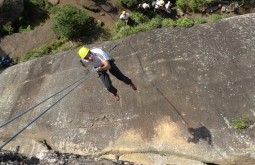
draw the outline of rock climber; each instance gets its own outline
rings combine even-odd
[[[118,90],[112,85],[112,82],[108,73],[106,72],[108,71],[119,80],[130,86],[133,90],[138,90],[132,81],[132,80],[123,74],[114,62],[114,59],[110,58],[108,54],[102,50],[98,48],[89,49],[89,48],[83,46],[79,49],[78,54],[82,60],[84,62],[89,65],[93,66],[96,70],[99,76],[107,90],[112,93],[113,96],[115,100],[119,101],[119,95],[117,94]]]

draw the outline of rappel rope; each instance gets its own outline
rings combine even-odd
[[[92,70],[84,77],[78,80],[72,84],[68,86],[60,91],[49,97],[33,107],[9,120],[2,124],[0,128],[4,127],[5,126],[16,119],[28,112],[32,110],[39,105],[53,97],[62,92],[73,86],[75,83],[76,85],[69,91],[53,104],[47,108],[47,109],[42,112],[30,122],[19,131],[7,140],[0,146],[0,150],[15,138],[26,129],[31,125],[43,115],[47,112],[54,106],[58,103],[70,93],[81,84],[89,77],[90,73],[94,72],[94,70]]]
[[[68,86],[56,93],[50,96],[44,100],[34,106],[23,112],[12,118],[8,120],[4,123],[0,125],[0,129],[1,128],[7,125],[16,119],[20,117],[30,111],[31,111],[38,106],[45,102],[51,98],[52,98],[62,92],[69,88],[80,81],[86,77],[84,77],[78,80],[72,84]]]

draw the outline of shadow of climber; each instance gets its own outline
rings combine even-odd
[[[202,126],[203,127],[195,128],[188,128],[189,133],[194,137],[189,137],[188,139],[188,143],[192,142],[193,143],[198,143],[200,139],[201,139],[208,142],[208,144],[212,145],[212,138],[211,133],[206,127]]]

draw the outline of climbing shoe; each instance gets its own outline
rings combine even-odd
[[[131,82],[130,86],[133,90],[137,90],[136,86],[132,83],[134,82]]]
[[[120,100],[118,99],[120,99],[118,94],[116,93],[112,95],[115,100],[118,101]]]

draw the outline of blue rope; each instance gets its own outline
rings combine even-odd
[[[20,117],[28,112],[32,110],[41,104],[45,102],[51,98],[64,91],[72,86],[83,79],[87,77],[84,77],[78,80],[72,84],[68,86],[56,93],[52,95],[36,105],[25,111],[12,118],[8,120],[4,123],[1,125],[0,124],[0,128],[1,128],[7,125],[16,119]]]
[[[83,82],[87,79],[86,78],[88,78],[88,75],[87,77],[79,83],[73,88],[63,96],[57,101],[52,105],[42,112],[35,118],[24,127],[14,135],[6,141],[0,146],[0,150],[6,145],[19,135],[21,133],[31,125],[38,119],[48,111],[54,106],[58,103],[65,97],[70,93]]]
[[[65,97],[70,93],[77,87],[85,81],[89,76],[87,75],[88,76],[84,77],[81,79],[77,81],[71,85],[69,85],[69,87],[73,85],[78,82],[80,82],[76,85],[68,92],[52,105],[42,112],[30,122],[19,131],[11,137],[0,146],[0,150],[15,138],[21,133],[25,130],[37,120],[43,115],[47,112],[54,106],[58,103]],[[62,91],[68,88],[64,88],[64,89],[60,91]],[[12,121],[15,120],[14,118]],[[93,69],[92,72],[94,71]],[[14,117],[17,118],[19,117]],[[59,91],[58,93],[60,93]],[[55,93],[54,95],[56,95]]]

